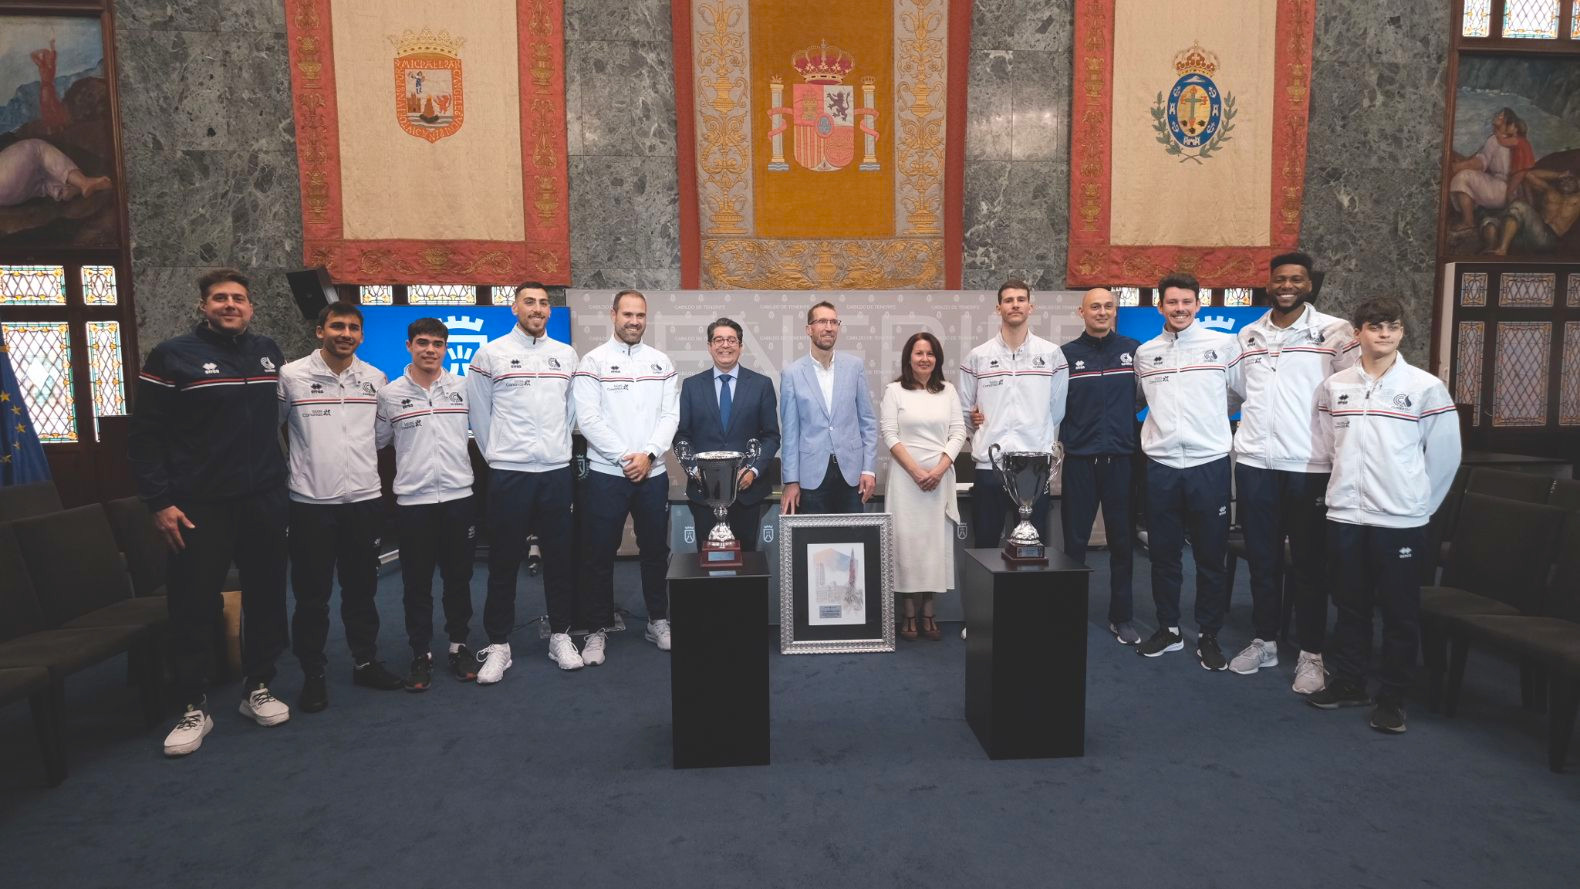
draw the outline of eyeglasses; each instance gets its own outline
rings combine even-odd
[[[742,342],[739,338],[732,336],[717,336],[710,340],[710,344],[718,346],[738,346]]]
[[[819,327],[839,328],[842,322],[838,319],[819,319],[812,322],[810,326]]]

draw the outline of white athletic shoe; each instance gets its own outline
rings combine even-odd
[[[1298,694],[1307,695],[1313,694],[1324,689],[1326,674],[1322,654],[1301,651],[1298,660],[1292,690]]]
[[[188,709],[164,741],[164,755],[172,757],[185,756],[195,751],[201,746],[203,738],[213,729],[213,720],[202,709]]]
[[[1253,674],[1263,668],[1275,667],[1278,663],[1277,641],[1267,641],[1257,638],[1232,659],[1228,668],[1237,674],[1248,675]]]
[[[668,619],[649,620],[645,635],[646,640],[654,643],[660,651],[671,651],[671,628]]]
[[[477,684],[482,685],[497,683],[502,679],[504,672],[512,666],[511,651],[509,643],[500,643],[487,646],[478,652],[478,660],[482,662],[476,678]]]
[[[585,638],[581,656],[584,663],[589,666],[601,665],[605,663],[605,649],[607,638],[606,632],[601,629],[595,632],[589,633]]]
[[[242,715],[255,721],[262,726],[274,726],[289,720],[290,714],[288,706],[277,698],[263,685],[253,690],[240,702],[239,711]]]
[[[583,658],[576,648],[570,636],[566,633],[555,633],[550,636],[548,655],[549,659],[555,662],[561,670],[570,671],[582,669],[585,665]]]

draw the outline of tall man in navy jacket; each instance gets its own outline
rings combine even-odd
[[[757,439],[761,451],[757,459],[742,469],[737,499],[728,511],[728,524],[745,551],[756,551],[763,501],[771,486],[763,471],[779,450],[779,426],[776,397],[771,379],[739,365],[744,332],[737,322],[722,317],[707,326],[707,339],[713,366],[682,381],[679,420],[675,441],[688,443],[693,452],[722,450],[746,452],[749,440]],[[688,480],[688,499],[699,542],[715,523],[712,509],[703,502],[701,484]]]
[[[1117,299],[1111,291],[1099,288],[1086,292],[1077,311],[1084,323],[1084,333],[1060,348],[1070,368],[1065,418],[1059,429],[1064,449],[1061,508],[1065,552],[1083,565],[1095,517],[1101,505],[1110,554],[1109,630],[1121,644],[1136,645],[1141,639],[1132,624],[1132,467],[1138,443],[1134,404],[1134,357],[1140,342],[1116,333]]]
[[[783,513],[859,513],[875,491],[877,423],[863,362],[854,356],[834,352],[841,324],[833,304],[823,300],[809,309],[806,321],[811,353],[788,366],[781,375],[781,425],[785,446],[781,461]]]

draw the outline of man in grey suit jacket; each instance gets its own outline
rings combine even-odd
[[[780,439],[776,397],[771,379],[739,364],[743,339],[741,325],[728,318],[720,318],[708,325],[708,343],[713,366],[682,381],[679,422],[675,438],[677,451],[681,441],[688,442],[693,452],[727,450],[745,452],[751,438],[760,442],[760,456],[741,470],[738,496],[728,513],[728,524],[746,552],[757,550],[763,501],[772,486],[764,471],[778,452]],[[712,509],[703,502],[702,486],[695,481],[687,481],[688,504],[694,517],[696,537],[700,543],[715,523]]]
[[[808,312],[807,330],[811,353],[788,366],[781,375],[780,400],[782,439],[781,474],[784,486],[781,504],[783,513],[859,513],[875,491],[877,424],[863,363],[854,356],[833,353],[840,326],[836,308],[825,300],[814,305]]]

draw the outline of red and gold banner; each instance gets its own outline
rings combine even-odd
[[[571,282],[566,164],[562,0],[456,0],[443,4],[401,0],[288,0],[287,9],[302,203],[305,264],[327,266],[337,282],[503,284],[534,278],[553,285]]]
[[[1169,271],[1186,271],[1210,287],[1257,285],[1266,281],[1266,263],[1277,253],[1298,246],[1303,194],[1315,0],[1076,0],[1068,285],[1153,285]]]
[[[960,287],[966,69],[971,5],[967,0],[805,0],[792,4],[767,0],[674,0],[673,17],[681,210],[682,287],[717,289],[911,289]]]

